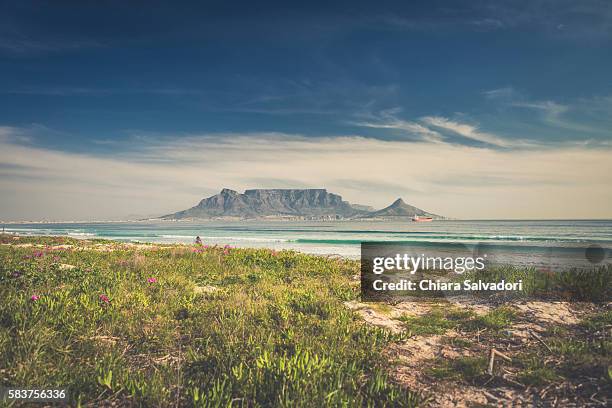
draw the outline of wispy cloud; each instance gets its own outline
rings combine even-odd
[[[7,126],[0,126],[0,143],[27,143],[31,141],[31,137],[29,135],[29,130],[17,127]]]
[[[390,29],[411,31],[470,30],[486,32],[497,30],[528,30],[533,33],[542,34],[554,39],[580,41],[609,40],[612,36],[612,9],[606,0],[585,0],[578,2],[570,0],[558,0],[553,3],[548,0],[533,0],[527,3],[519,1],[493,1],[476,0],[460,7],[437,7],[435,15],[422,15],[417,12],[407,13],[398,12],[391,15],[375,16],[369,17],[379,29]]]
[[[516,102],[512,103],[512,106],[522,108],[532,109],[541,113],[545,123],[555,127],[570,130],[587,133],[598,133],[602,131],[592,126],[565,119],[563,115],[571,110],[569,106],[556,103],[552,101],[525,101],[521,102]]]
[[[419,139],[427,142],[436,143],[443,143],[443,136],[438,132],[420,124],[412,121],[408,121],[397,118],[396,114],[402,110],[398,108],[383,111],[377,116],[370,118],[370,120],[359,121],[351,124],[359,126],[371,128],[396,130],[402,132],[402,134],[410,136],[410,139]]]
[[[547,116],[552,117],[559,117],[563,113],[568,111],[568,106],[562,105],[552,101],[534,101],[530,102],[515,102],[511,105],[519,107],[530,108],[543,111]]]
[[[514,144],[506,139],[490,133],[480,131],[477,126],[453,121],[443,117],[435,116],[429,116],[422,118],[423,122],[432,126],[449,131],[453,132],[465,138],[499,147],[510,147]]]
[[[24,57],[28,56],[86,49],[103,47],[104,45],[98,41],[86,39],[73,39],[46,38],[34,37],[16,32],[0,32],[0,52],[19,57]]]
[[[13,88],[0,90],[0,93],[8,94],[21,95],[48,96],[103,96],[126,95],[135,95],[139,94],[169,96],[200,95],[205,92],[197,89],[175,88],[94,88],[81,87],[61,86],[45,87],[31,87]]]
[[[519,98],[520,94],[512,87],[502,87],[482,92],[483,95],[488,99],[504,101],[513,101]]]
[[[537,100],[530,97],[512,87],[505,87],[482,92],[486,98],[499,103],[509,108],[527,109],[537,113],[541,119],[546,125],[567,130],[590,134],[605,134],[610,132],[608,128],[603,129],[590,124],[588,125],[575,119],[570,119],[572,113],[592,118],[590,113],[597,112],[601,114],[602,107],[605,115],[609,115],[612,111],[609,102],[606,103],[607,98],[592,98],[589,100],[582,99],[569,104],[564,104],[550,100]]]
[[[405,136],[404,140],[416,140],[438,144],[466,144],[466,138],[472,144],[476,143],[483,144],[488,147],[499,148],[521,148],[534,147],[542,144],[525,139],[510,139],[488,132],[482,131],[477,125],[465,123],[439,116],[426,116],[415,121],[411,121],[398,118],[401,108],[395,108],[382,111],[376,115],[368,114],[365,120],[350,123],[354,125],[371,128],[392,130]]]

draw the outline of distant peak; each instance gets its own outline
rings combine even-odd
[[[223,195],[236,195],[239,193],[236,191],[231,189],[225,188],[223,188],[220,194]]]
[[[401,199],[403,198],[399,198],[395,200],[392,204],[392,206],[405,205],[405,202]]]

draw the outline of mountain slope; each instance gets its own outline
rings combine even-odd
[[[329,193],[324,189],[255,189],[247,190],[242,194],[230,189],[224,189],[218,194],[204,199],[197,205],[189,209],[160,217],[164,219],[205,218],[228,217],[252,218],[268,216],[334,216],[349,217],[367,213],[361,209],[354,207],[337,194]]]
[[[441,218],[440,216],[433,214],[427,212],[419,208],[410,205],[405,203],[400,197],[396,201],[389,206],[377,211],[371,212],[364,216],[364,218],[373,218],[396,217],[411,217],[415,215],[420,216],[426,216],[434,218]]]
[[[187,219],[207,219],[227,217],[240,218],[281,217],[330,218],[380,218],[395,217],[430,216],[436,218],[443,218],[407,204],[401,199],[396,200],[393,204],[381,210],[376,211],[371,207],[345,202],[340,195],[330,193],[323,189],[251,189],[241,193],[230,189],[224,188],[220,193],[204,199],[192,208],[160,217],[162,219],[174,220]]]

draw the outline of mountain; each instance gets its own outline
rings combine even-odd
[[[387,207],[377,211],[371,212],[365,215],[364,218],[377,218],[400,217],[411,217],[415,215],[420,216],[425,216],[435,218],[443,218],[437,215],[429,213],[423,210],[405,203],[400,197],[397,200]]]
[[[274,216],[321,217],[351,217],[367,213],[362,208],[353,206],[337,194],[329,193],[324,189],[255,189],[247,190],[242,194],[230,189],[225,188],[218,194],[204,199],[197,205],[189,209],[160,217],[164,219],[206,218],[230,217],[251,218]]]
[[[340,195],[330,193],[325,189],[251,189],[241,193],[230,189],[224,188],[220,193],[204,199],[192,208],[160,217],[168,220],[191,219],[205,219],[231,217],[236,218],[259,218],[268,217],[311,218],[319,219],[409,217],[416,215],[423,215],[439,217],[412,206],[408,205],[399,199],[390,206],[376,212],[372,207],[354,204],[344,201]]]

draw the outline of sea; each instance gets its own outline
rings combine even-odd
[[[574,267],[609,264],[612,245],[612,220],[436,220],[432,222],[383,221],[204,221],[200,222],[168,221],[117,222],[4,224],[5,232],[23,235],[43,235],[66,236],[85,239],[102,238],[127,242],[176,243],[191,244],[198,235],[205,245],[213,245],[238,247],[267,248],[278,250],[294,250],[313,254],[360,258],[362,242],[396,243],[408,248],[415,254],[455,254],[477,255],[487,254],[489,260],[494,263],[541,267]]]

